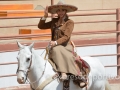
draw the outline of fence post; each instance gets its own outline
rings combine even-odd
[[[119,20],[120,20],[120,8],[118,9],[116,9],[116,19]],[[116,24],[116,30],[119,31],[120,31],[120,21],[117,21]],[[116,38],[117,42],[120,42],[120,33],[117,33]],[[120,44],[117,44],[117,54],[119,54],[120,52]],[[117,65],[120,65],[120,55],[118,55],[117,58]],[[117,75],[120,76],[120,66],[118,66],[117,69]]]
[[[54,0],[51,0],[51,5],[55,4],[54,3]]]
[[[51,0],[51,5],[54,5],[54,0]],[[53,19],[54,15],[53,13],[51,17],[52,17]]]

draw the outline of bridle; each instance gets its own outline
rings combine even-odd
[[[32,56],[31,54],[30,64],[27,70],[25,70],[19,69],[19,64],[18,62],[18,67],[16,73],[20,72],[19,71],[23,72],[26,77],[25,83],[27,80],[29,82],[32,89],[32,90],[36,90],[34,89],[33,89],[31,84],[33,84],[39,80],[41,80],[42,76],[43,77],[46,67],[47,61],[49,60],[46,60],[45,65],[43,66],[45,66],[43,71],[42,74],[39,79],[34,81],[35,82],[30,82],[28,79],[28,72],[30,72],[30,70],[32,63]],[[19,56],[19,53],[18,54]],[[17,59],[18,59],[18,58],[17,57]]]
[[[25,70],[19,69],[19,64],[18,62],[18,67],[16,73],[21,72],[19,71],[23,72],[26,77],[25,83],[26,81],[28,76],[28,72],[30,72],[30,70],[32,63],[32,56],[31,54],[30,64],[28,68],[26,69],[28,70]],[[18,58],[17,57],[17,59],[18,59]]]

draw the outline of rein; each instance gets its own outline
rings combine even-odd
[[[32,63],[32,55],[31,58],[30,64],[27,70],[23,70],[19,69],[19,65],[18,63],[18,68],[16,73],[19,73],[17,72],[22,71],[27,78],[28,76],[28,72],[30,72],[30,70]],[[25,82],[27,79],[26,77],[26,79]]]
[[[46,60],[44,67],[44,69],[42,73],[42,74],[39,79],[33,82],[30,82],[27,78],[27,81],[31,84],[33,84],[38,81],[41,80],[42,76],[43,77],[46,67],[46,66],[48,59],[46,59],[47,54],[49,54],[50,45],[49,43],[46,49],[46,52],[44,59]],[[45,52],[45,50],[44,50],[41,55]],[[34,90],[35,90],[37,89],[33,89],[32,86],[30,87]]]
[[[49,60],[46,60],[45,65],[43,66],[45,66],[43,71],[42,74],[39,79],[33,82],[30,82],[27,78],[27,81],[31,84],[29,85],[33,84],[38,81],[41,80],[42,76],[43,77],[46,67],[47,61]],[[34,90],[32,87],[32,86],[30,87]],[[35,90],[36,90],[36,89],[35,88]]]
[[[31,84],[32,85],[38,81],[41,80],[42,76],[43,77],[46,67],[46,65],[48,60],[47,58],[44,66],[44,71],[43,69],[42,74],[39,79],[34,81],[35,82],[30,82],[28,78],[28,72],[30,72],[30,70],[32,63],[32,55],[31,58],[30,64],[27,70],[23,70],[19,69],[19,65],[18,63],[18,68],[16,73],[20,72],[19,71],[23,72],[26,77],[25,83],[27,79],[28,83],[29,82],[32,89],[33,90],[37,90],[33,88],[32,88]],[[43,54],[42,52],[41,56]],[[45,50],[44,49],[44,51],[45,51]],[[17,59],[18,59],[18,58],[17,57]]]

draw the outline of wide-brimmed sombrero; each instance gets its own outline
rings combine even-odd
[[[52,5],[48,7],[48,12],[52,14],[55,14],[58,9],[66,9],[67,11],[68,12],[72,12],[77,10],[78,8],[76,6],[65,4],[63,4],[65,3],[61,0],[55,5]]]

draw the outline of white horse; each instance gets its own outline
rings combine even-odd
[[[33,89],[34,90],[62,90],[63,86],[63,83],[57,79],[53,79],[50,83],[49,81],[51,77],[55,75],[55,73],[51,65],[48,61],[43,59],[40,55],[36,53],[34,49],[32,48],[34,44],[33,42],[31,45],[27,46],[22,45],[18,42],[17,42],[19,49],[20,49],[17,57],[18,61],[18,65],[17,78],[18,83],[23,84],[26,82],[27,78],[28,78],[31,85]],[[90,57],[82,57],[90,66],[90,71],[88,81],[88,86],[87,90],[111,90],[106,88],[109,88],[109,85],[107,81],[104,76],[105,76],[105,69],[103,65],[102,65],[98,59]],[[86,90],[86,88],[81,88],[74,84],[71,79],[70,84],[70,89],[68,90]],[[38,89],[38,86],[41,85],[40,88],[42,87],[42,89]],[[45,84],[47,81],[47,85]]]

